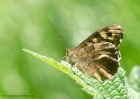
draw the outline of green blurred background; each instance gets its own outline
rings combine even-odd
[[[55,69],[43,62],[27,54],[22,51],[23,48],[29,49],[41,54],[46,55],[53,58],[57,60],[61,60],[65,54],[67,48],[73,47],[77,45],[94,31],[105,26],[110,25],[115,23],[119,24],[123,27],[124,31],[124,40],[120,47],[121,53],[122,54],[121,65],[127,72],[128,76],[133,66],[140,63],[139,59],[140,57],[140,0],[6,0],[2,1],[0,1],[0,95],[0,99],[92,99],[92,97],[80,89],[82,88],[77,84],[73,80],[63,73]],[[36,95],[34,96],[9,96],[11,97],[5,95]]]

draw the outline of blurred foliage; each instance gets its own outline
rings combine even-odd
[[[88,93],[94,97],[94,99],[139,99],[139,98],[132,95],[130,96],[135,98],[130,98],[129,93],[130,92],[132,92],[133,90],[128,91],[128,89],[132,88],[128,86],[127,80],[125,75],[125,71],[120,67],[118,69],[117,73],[115,73],[110,80],[106,80],[102,81],[100,79],[100,81],[80,71],[75,67],[63,60],[61,62],[57,62],[57,61],[49,57],[41,55],[27,49],[23,49],[23,51],[43,61],[47,63],[51,66],[55,68],[56,69],[61,70],[59,71],[63,72],[75,80],[76,82],[77,83],[81,85],[83,90]],[[138,93],[134,91],[136,94]]]
[[[124,40],[121,45],[120,48],[122,56],[121,65],[127,72],[128,75],[131,70],[133,65],[140,64],[140,50],[139,41],[140,35],[139,31],[140,21],[140,12],[139,14],[140,6],[139,8],[140,0],[107,0],[109,1],[101,0],[6,0],[2,1],[0,1],[0,93],[3,95],[10,94],[17,95],[15,94],[35,95],[35,97],[27,97],[30,99],[89,99],[93,98],[80,89],[81,87],[64,74],[50,67],[46,64],[23,53],[21,49],[23,48],[32,49],[37,52],[42,52],[42,54],[52,57],[57,60],[61,60],[65,54],[67,48],[75,46],[83,40],[88,36],[94,31],[107,25],[116,23],[121,25],[124,30]],[[0,95],[0,99],[9,99],[8,97],[1,97]],[[11,97],[10,99],[19,99],[19,97]]]
[[[132,86],[136,91],[140,93],[140,66],[134,66],[131,73],[129,77],[129,83],[131,84],[131,88]]]

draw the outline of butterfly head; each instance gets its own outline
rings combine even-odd
[[[71,49],[67,49],[66,55],[67,54],[66,60],[73,65],[76,60],[75,60],[77,56],[76,57],[75,50],[74,48],[69,48]]]
[[[108,26],[100,31],[99,32],[99,33],[101,37],[102,38],[106,41],[110,42],[116,45],[117,46],[121,41],[123,37],[122,30],[121,26],[119,25],[113,24],[115,25]]]

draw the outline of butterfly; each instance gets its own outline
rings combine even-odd
[[[78,47],[68,49],[67,52],[66,57],[66,61],[77,68],[82,72],[90,76],[99,80],[111,79],[113,75],[117,72],[119,65],[120,57],[120,53],[118,47],[118,46],[121,42],[123,38],[123,32],[121,26],[116,24],[112,24],[114,25],[106,26],[105,28],[98,30],[90,35],[90,36],[77,46]]]

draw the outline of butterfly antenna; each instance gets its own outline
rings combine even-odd
[[[61,39],[63,46],[64,44],[65,49],[67,49],[65,42],[65,39],[61,36],[63,35],[61,35],[58,33],[57,33],[59,38]]]
[[[73,34],[72,42],[72,46],[74,46],[75,36],[75,31]]]

